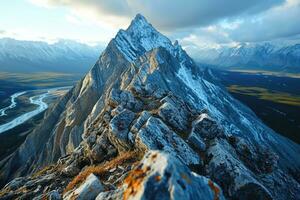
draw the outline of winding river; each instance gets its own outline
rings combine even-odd
[[[22,91],[24,92],[19,92],[12,95],[11,95],[10,99],[11,97],[11,104],[8,106],[2,109],[0,109],[0,117],[3,116],[7,115],[6,114],[5,112],[10,109],[11,109],[15,108],[17,104],[15,100],[16,98],[26,93],[26,91]]]
[[[51,95],[54,95],[50,93],[64,88],[53,88],[51,89],[50,89],[46,92],[39,95],[36,95],[29,98],[30,104],[38,105],[37,106],[37,108],[32,111],[23,114],[8,122],[4,124],[0,125],[0,134],[17,126],[23,123],[33,117],[46,110],[48,107],[47,103],[44,102],[44,99]],[[0,117],[6,115],[5,111],[15,108],[17,105],[16,98],[26,93],[28,91],[22,91],[24,92],[19,92],[12,95],[11,98],[11,105],[0,110]]]

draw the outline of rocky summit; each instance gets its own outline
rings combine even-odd
[[[201,199],[206,200],[243,199],[300,199],[300,146],[274,132],[260,121],[251,110],[230,96],[214,77],[211,71],[196,65],[177,42],[173,43],[166,37],[160,33],[141,15],[137,15],[126,30],[120,30],[108,45],[88,74],[52,107],[47,112],[42,122],[32,131],[18,150],[0,162],[1,175],[0,180],[1,184],[0,199],[80,199],[84,200],[97,199]]]

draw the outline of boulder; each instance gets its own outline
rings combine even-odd
[[[121,189],[101,193],[98,195],[97,200],[112,199],[122,199],[126,200],[141,199],[148,200],[157,199],[171,199],[176,200],[187,199],[185,200],[194,199],[213,200],[217,199],[221,200],[225,199],[219,186],[209,179],[191,172],[187,166],[183,164],[176,158],[167,153],[156,151],[151,151],[146,154],[140,164],[130,172],[129,176],[125,179],[124,184]]]
[[[63,199],[66,200],[94,200],[98,194],[104,190],[104,189],[101,183],[97,177],[93,174],[90,174],[86,179],[84,183],[81,186],[74,190],[65,194]]]
[[[179,100],[172,96],[172,97],[167,96],[160,101],[163,103],[161,107],[159,109],[158,115],[167,123],[175,129],[179,131],[177,132],[183,133],[187,131],[189,123],[189,113],[186,107],[183,102],[179,101]]]
[[[68,165],[64,168],[62,169],[61,173],[66,176],[68,177],[72,177],[76,175],[80,172],[80,168],[79,164],[77,160],[74,160],[73,162]]]
[[[109,105],[113,106],[111,107],[116,107],[120,105],[124,107],[125,108],[132,110],[138,110],[140,109],[142,105],[141,102],[137,101],[130,91],[122,90],[113,88],[111,91],[108,101]]]
[[[206,147],[206,145],[202,138],[194,132],[192,132],[188,138],[189,145],[190,143],[192,147],[198,151],[202,151],[201,152],[205,151]]]
[[[223,188],[224,194],[230,198],[237,199],[272,199],[270,193],[265,186],[258,181],[256,177],[238,158],[234,150],[228,143],[225,139],[215,139],[207,151],[208,156],[210,159],[207,168],[208,175],[217,183]]]
[[[107,191],[108,192],[103,192],[98,195],[95,200],[123,200],[123,190],[124,192],[123,188],[119,188],[119,189]]]
[[[54,191],[51,191],[47,194],[48,198],[48,200],[61,200],[62,199],[61,196],[57,190],[52,190]]]
[[[135,147],[144,151],[153,150],[161,150],[169,153],[181,160],[184,163],[188,165],[191,164],[198,164],[203,163],[197,153],[193,151],[185,141],[173,131],[161,120],[155,117],[151,116],[139,131],[136,136],[135,143]]]
[[[129,110],[125,109],[117,115],[112,118],[109,125],[110,130],[109,139],[120,152],[125,151],[131,148],[131,145],[128,138],[128,134],[130,126],[135,117],[135,113]]]
[[[33,200],[39,200],[43,199],[52,200],[62,200],[62,198],[58,191],[56,190],[54,190],[49,192],[46,194],[42,194],[32,199]]]
[[[221,135],[221,130],[218,125],[208,114],[204,113],[203,113],[199,115],[199,116],[192,124],[192,132],[193,132],[201,137],[202,139],[207,140],[213,139],[216,137]]]
[[[147,121],[151,116],[151,114],[147,111],[143,111],[137,119],[136,122],[135,120],[131,128],[131,132],[135,133],[135,135]]]

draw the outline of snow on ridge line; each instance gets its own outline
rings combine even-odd
[[[149,23],[147,21],[143,16],[137,15],[130,25],[126,30],[120,30],[117,34],[115,38],[116,43],[117,47],[123,54],[128,61],[131,62],[133,61],[143,53],[159,47],[163,47],[169,51],[171,55],[176,56],[176,52],[178,51],[178,43],[172,44],[171,40],[159,32]]]
[[[193,76],[189,70],[185,66],[181,64],[181,66],[178,71],[177,73],[177,77],[179,77],[188,88],[202,101],[211,113],[214,118],[224,119],[224,117],[222,113],[216,108],[208,102],[207,95],[202,85],[201,84],[202,81],[206,81],[202,79],[201,80],[197,79],[195,80],[193,77]],[[193,96],[188,95],[189,99],[193,102],[196,103],[194,98],[191,97]]]

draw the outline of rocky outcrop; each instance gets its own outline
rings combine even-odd
[[[156,151],[151,151],[146,154],[144,158],[138,166],[129,173],[128,177],[124,180],[124,184],[120,189],[104,192],[99,194],[96,199],[98,200],[111,199],[143,199],[147,200],[154,199],[203,199],[207,200],[220,199],[220,200],[225,199],[219,186],[209,179],[191,172],[188,167],[180,162],[169,154]]]
[[[12,181],[6,185],[5,185],[0,194],[0,199],[6,200],[15,199],[41,199],[45,198],[52,199],[61,199],[61,195],[63,191],[63,189],[66,185],[69,179],[61,176],[59,172],[60,168],[57,166],[50,166],[35,174],[29,177],[23,177],[17,178]]]
[[[64,200],[70,200],[74,199],[81,200],[94,200],[99,193],[103,191],[103,187],[101,183],[97,177],[93,174],[90,174],[82,185],[73,191],[70,191],[64,195]]]
[[[135,143],[137,149],[141,149],[145,151],[152,150],[161,150],[169,153],[175,156],[179,159],[186,164],[200,164],[201,160],[197,154],[188,146],[184,140],[173,131],[169,127],[164,124],[162,120],[154,117],[150,117],[145,124],[139,131],[136,136]]]
[[[209,148],[207,153],[211,158],[207,166],[208,173],[214,181],[215,179],[218,183],[222,184],[223,188],[227,188],[224,191],[228,192],[228,196],[229,196],[235,199],[271,199],[271,195],[269,191],[256,179],[254,174],[250,170],[246,168],[242,162],[238,160],[233,149],[231,149],[226,141],[221,139],[222,140],[215,140],[211,147]]]
[[[247,108],[235,100],[219,86],[206,79],[202,71],[177,43],[173,45],[167,38],[156,31],[142,16],[138,15],[127,30],[121,30],[108,46],[86,77],[49,112],[41,126],[37,128],[17,152],[0,165],[4,183],[18,175],[29,175],[23,178],[14,180],[4,187],[0,194],[0,198],[9,198],[22,199],[24,195],[30,197],[57,196],[66,198],[73,194],[85,197],[87,189],[96,185],[96,192],[91,194],[98,199],[157,199],[158,190],[165,199],[196,199],[200,198],[205,199],[299,199],[300,146],[278,135],[267,127]],[[40,172],[40,167],[56,162],[53,168]],[[38,140],[32,137],[41,138],[40,144],[35,146]],[[46,126],[45,122],[52,122]],[[104,193],[99,185],[103,186]],[[92,179],[88,178],[93,173]]]

